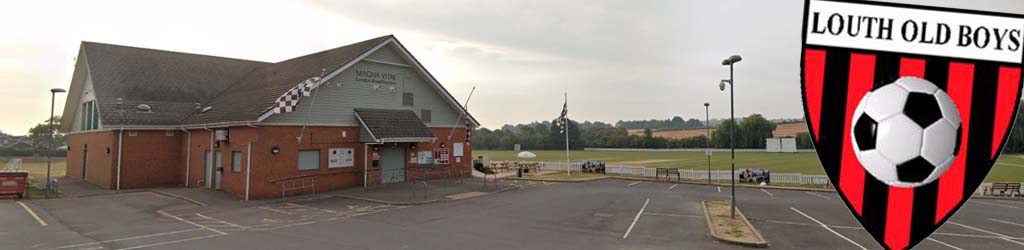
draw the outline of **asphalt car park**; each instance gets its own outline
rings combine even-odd
[[[205,208],[174,198],[147,192],[69,199],[33,200],[24,207],[12,200],[0,201],[0,222],[5,224],[0,235],[4,249],[436,249],[740,249],[745,248],[713,241],[707,234],[700,202],[704,200],[728,200],[729,187],[610,179],[577,183],[564,183],[504,180],[524,187],[519,190],[420,205],[401,206],[337,197],[266,203],[229,209]],[[859,225],[835,193],[753,188],[736,188],[739,207],[774,249],[879,249],[878,245]],[[973,199],[955,216],[916,249],[1024,249],[1024,201]],[[47,225],[43,226],[27,212],[32,211]]]

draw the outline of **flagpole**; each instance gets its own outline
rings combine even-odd
[[[567,114],[566,114],[565,118],[564,116],[565,129],[566,155],[566,163],[567,175],[571,175],[570,167],[571,163],[570,164],[569,145],[568,131],[569,127],[569,120]],[[565,93],[565,97],[564,102],[565,109],[567,109],[567,93]]]

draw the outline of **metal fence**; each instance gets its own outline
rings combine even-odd
[[[796,173],[771,173],[771,183],[776,184],[815,185],[830,185],[829,178],[825,175],[811,175]],[[734,178],[739,179],[738,171],[734,177],[730,171],[723,171],[719,170],[713,171],[684,169],[679,169],[680,177],[691,181],[704,181],[709,179],[709,174],[712,181],[728,181]],[[612,174],[629,175],[641,177],[655,177],[657,174],[657,168],[637,166],[611,165],[607,165],[605,171],[608,174]],[[566,171],[566,162],[542,162],[541,170],[550,171]],[[581,171],[581,162],[570,162],[568,169],[571,171]]]
[[[595,151],[618,152],[705,152],[706,148],[666,148],[662,149],[652,148],[584,148],[584,151]],[[736,152],[767,152],[767,149],[736,149]],[[816,151],[813,149],[797,149],[795,153],[812,153]],[[728,148],[715,148],[711,150],[714,152],[729,152],[732,150]]]

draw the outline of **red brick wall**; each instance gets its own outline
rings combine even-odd
[[[67,142],[69,149],[66,163],[67,169],[67,176],[73,178],[81,178],[82,174],[83,160],[83,150],[88,144],[88,157],[86,179],[89,182],[105,188],[114,188],[114,182],[113,175],[114,170],[116,151],[116,133],[107,131],[105,132],[98,132],[71,134],[67,136]]]
[[[212,149],[221,152],[223,170],[220,181],[222,190],[244,199],[246,175],[250,175],[250,198],[255,199],[280,197],[281,184],[271,182],[278,179],[303,175],[316,175],[317,192],[362,186],[364,181],[365,144],[359,142],[359,127],[307,127],[304,131],[299,126],[272,126],[250,127],[240,126],[229,128],[229,141],[210,144],[212,131],[197,129],[187,132],[175,131],[173,136],[166,136],[166,131],[137,131],[137,136],[130,136],[125,132],[121,188],[136,188],[183,185],[186,181],[190,187],[205,187],[205,152]],[[81,176],[81,146],[89,143],[89,181],[107,188],[113,188],[115,184],[117,131],[69,135],[68,142],[71,149],[68,158],[68,176]],[[470,145],[465,145],[463,157],[452,156],[450,165],[424,168],[408,161],[414,150],[407,150],[407,180],[422,178],[424,170],[432,172],[431,178],[447,177],[449,173],[463,177],[470,176],[472,150]],[[431,128],[438,140],[434,143],[417,143],[415,151],[430,150],[444,142],[447,148],[452,148],[453,143],[465,143],[465,129],[456,129],[449,141],[450,128]],[[327,152],[331,148],[353,148],[355,154],[354,167],[329,169]],[[298,171],[298,150],[320,150],[320,169]],[[240,172],[232,172],[232,151],[242,152]],[[370,184],[380,183],[380,173],[371,168],[366,177]],[[247,171],[248,148],[251,142],[252,148],[251,176]],[[271,154],[271,147],[280,147],[280,154]],[[397,146],[408,148],[411,143],[402,143]],[[301,141],[297,140],[301,130],[303,135]]]
[[[280,197],[281,185],[270,181],[278,179],[303,175],[320,175],[316,179],[316,187],[318,192],[333,189],[362,186],[363,180],[363,166],[364,144],[359,142],[359,127],[307,127],[303,133],[302,140],[298,142],[297,138],[300,134],[301,127],[287,126],[263,126],[256,129],[257,141],[253,148],[253,161],[251,181],[251,198],[263,198]],[[329,169],[327,153],[330,148],[353,148],[355,152],[354,166],[349,168],[341,168]],[[299,171],[297,166],[298,160],[297,156],[299,150],[320,150],[320,169]],[[273,146],[280,147],[280,153],[276,155],[270,153]],[[244,190],[244,178],[241,184]],[[343,130],[347,137],[342,137]],[[226,180],[224,185],[230,185]]]
[[[181,156],[182,149],[181,145],[182,131],[175,131],[170,137],[165,130],[146,130],[144,131],[125,131],[122,140],[123,145],[122,150],[123,156],[121,170],[121,189],[144,188],[181,185],[181,171],[184,160]],[[116,156],[116,148],[112,149]],[[116,171],[116,159],[115,161],[115,173]],[[114,132],[116,137],[118,132]]]
[[[211,148],[211,136],[212,132],[199,129],[201,130],[190,130],[190,133],[185,133],[182,144],[188,149],[184,149],[180,157],[183,163],[180,167],[183,178],[187,178],[187,187],[200,187],[205,184],[204,177],[205,152]],[[187,164],[188,170],[186,171],[186,166]],[[191,136],[191,140],[187,139]]]

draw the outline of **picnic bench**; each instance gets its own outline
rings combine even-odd
[[[983,191],[983,195],[1002,196],[1011,196],[1009,197],[1019,196],[1021,193],[1021,183],[994,183],[989,187],[988,187]]]
[[[657,168],[656,171],[656,179],[660,179],[661,174],[662,175],[666,175],[666,179],[670,179],[670,175],[676,175],[677,179],[677,181],[681,180],[681,175],[678,169],[676,168]]]

